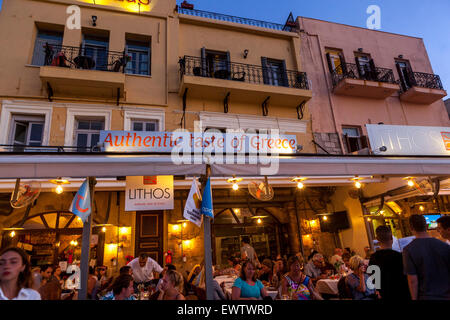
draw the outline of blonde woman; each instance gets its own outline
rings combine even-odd
[[[161,287],[162,291],[159,296],[157,300],[185,300],[185,298],[181,292],[183,285],[183,279],[180,273],[174,270],[168,270],[165,274],[163,278]]]
[[[347,284],[352,294],[354,300],[375,300],[377,297],[375,289],[369,289],[367,285],[368,274],[366,273],[367,267],[362,257],[355,255],[349,260],[350,268],[354,272],[347,276]]]

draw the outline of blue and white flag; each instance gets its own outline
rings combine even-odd
[[[91,201],[89,188],[88,179],[86,179],[81,186],[75,196],[70,207],[69,211],[81,218],[82,220],[84,224],[91,213]]]
[[[214,218],[213,208],[212,197],[212,192],[210,178],[208,178],[206,185],[203,192],[202,198],[202,202],[201,213],[212,218]]]

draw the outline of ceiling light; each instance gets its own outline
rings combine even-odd
[[[424,211],[425,209],[423,205],[420,205],[419,208],[420,211]]]
[[[232,189],[236,191],[240,188],[239,187],[238,183],[244,179],[240,178],[237,178],[234,177],[229,179],[228,178],[227,182],[232,184]]]
[[[59,178],[51,180],[49,181],[52,183],[57,185],[55,189],[55,193],[60,194],[62,194],[64,190],[63,189],[62,185],[71,183],[66,179],[62,179],[60,176]]]
[[[328,217],[327,216],[323,216],[323,221],[327,221],[328,219]]]
[[[56,189],[55,187],[55,192],[58,194],[62,194],[63,192],[64,191],[62,186],[61,185],[57,185]]]
[[[101,231],[102,229],[102,233],[103,231],[105,234],[106,230],[106,227],[102,227]]]
[[[304,183],[302,182],[306,180],[306,178],[298,177],[296,177],[291,180],[296,183],[297,183],[297,188],[299,189],[303,189],[304,187]]]
[[[262,222],[261,218],[258,218],[257,221],[258,224],[261,224]]]
[[[355,176],[355,178],[350,179],[354,182],[354,186],[358,189],[360,189],[362,187],[362,183],[359,181],[363,179],[357,176]]]
[[[10,236],[12,239],[14,237],[16,233],[14,232],[16,231],[11,231]]]

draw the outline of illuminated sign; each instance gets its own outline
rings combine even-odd
[[[131,12],[150,12],[154,6],[154,0],[77,0],[79,1],[92,4],[105,6],[109,6],[121,8]]]
[[[390,155],[450,155],[450,127],[405,126],[389,125],[377,125],[367,124],[366,126],[370,143],[372,150],[375,154]],[[385,146],[385,151],[381,152],[380,148],[384,149]]]

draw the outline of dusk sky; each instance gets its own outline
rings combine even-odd
[[[343,0],[339,1],[333,0],[317,0],[313,1],[293,0],[202,0],[191,0],[187,1],[194,4],[196,9],[273,22],[283,24],[292,10],[294,17],[301,16],[319,19],[362,27],[366,27],[366,21],[368,17],[366,10],[369,5],[378,5],[381,9],[381,31],[391,32],[423,38],[433,67],[434,73],[440,75],[445,89],[450,92],[450,0]],[[2,4],[3,0],[0,0],[0,11]],[[179,4],[183,0],[177,0]]]

